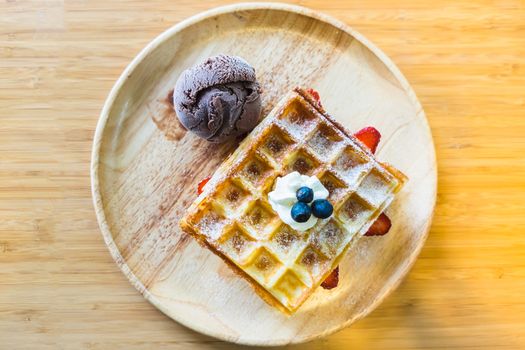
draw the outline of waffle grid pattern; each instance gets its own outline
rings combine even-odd
[[[351,243],[362,235],[390,202],[402,183],[391,173],[321,114],[308,108],[307,101],[298,96],[288,103],[281,112],[268,116],[252,141],[253,145],[243,157],[240,152],[229,174],[215,184],[214,195],[208,196],[201,201],[197,210],[186,218],[193,231],[207,241],[256,281],[288,310],[293,311],[304,301],[332,270]],[[321,220],[307,232],[298,232],[282,222],[268,203],[267,194],[272,190],[275,179],[292,171],[317,176],[329,191],[329,199],[334,207],[334,214],[330,219]]]

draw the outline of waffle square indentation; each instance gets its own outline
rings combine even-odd
[[[337,214],[338,218],[345,224],[345,228],[351,232],[357,232],[370,217],[374,214],[374,209],[364,200],[356,194],[354,193],[347,199],[340,209]]]
[[[336,160],[333,166],[336,171],[347,184],[351,185],[355,184],[367,169],[367,161],[357,148],[352,145],[348,145],[343,151]]]
[[[218,191],[217,200],[224,206],[225,210],[229,216],[233,216],[243,207],[250,197],[250,192],[244,188],[241,184],[237,183],[236,181],[228,180],[221,187]]]
[[[253,254],[254,256],[250,263],[246,266],[246,270],[251,276],[264,285],[267,285],[271,278],[282,265],[277,258],[266,249],[265,248],[261,248]]]
[[[228,224],[228,220],[217,209],[217,207],[211,204],[206,204],[208,205],[204,205],[200,212],[195,226],[201,233],[211,240],[215,240],[219,239],[222,235],[224,227]]]
[[[276,292],[283,295],[285,303],[287,303],[291,305],[295,305],[302,295],[307,286],[298,278],[296,274],[289,270],[280,277],[275,286]]]
[[[334,203],[338,201],[348,190],[348,186],[330,171],[326,171],[320,178],[320,181],[327,190],[328,190],[329,194],[328,200]]]
[[[286,256],[290,254],[292,249],[299,249],[304,244],[305,240],[305,235],[298,231],[294,230],[286,224],[282,223],[277,229],[271,238],[268,244],[274,252],[282,256]]]
[[[273,125],[268,132],[266,138],[262,143],[261,149],[270,157],[274,159],[277,163],[288,153],[295,143],[295,142],[278,127],[275,125]]]
[[[314,281],[319,278],[323,275],[329,266],[329,262],[328,258],[318,252],[314,249],[312,247],[308,246],[302,253],[297,260],[296,263],[307,271],[311,277]]]
[[[222,249],[225,254],[233,260],[241,264],[246,257],[251,253],[256,246],[255,238],[253,238],[242,228],[236,224],[225,232],[225,238],[223,244],[222,243],[223,248]]]
[[[376,207],[380,206],[390,194],[393,189],[393,179],[388,179],[375,168],[368,173],[361,183],[357,191],[359,195],[363,198],[369,203]]]
[[[247,164],[241,169],[240,174],[245,180],[251,184],[256,188],[258,188],[264,183],[266,179],[274,173],[273,168],[269,165],[267,161],[253,152],[251,156],[248,157],[249,160]]]
[[[303,149],[299,150],[290,157],[290,162],[288,168],[288,172],[296,171],[304,175],[311,175],[317,171],[321,163],[313,156],[307,152]]]
[[[332,219],[325,225],[311,234],[310,239],[312,246],[321,252],[329,258],[333,258],[337,256],[341,251],[344,246],[348,241],[350,237],[345,230],[341,229],[337,223]]]
[[[242,222],[254,233],[255,237],[263,238],[268,236],[271,233],[278,222],[278,217],[272,209],[267,204],[260,200],[256,200],[249,208],[242,219]]]
[[[303,138],[307,134],[315,127],[318,122],[319,117],[312,112],[312,111],[305,109],[303,105],[297,101],[294,101],[288,108],[284,110],[280,117],[281,121],[285,127],[293,136],[299,140]]]
[[[307,144],[320,158],[325,159],[330,159],[333,153],[342,146],[343,137],[334,127],[330,127],[323,122],[307,142]]]

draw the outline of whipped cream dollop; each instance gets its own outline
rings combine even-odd
[[[294,229],[300,231],[304,231],[314,226],[319,219],[313,215],[305,222],[301,223],[294,220],[291,215],[292,206],[297,202],[296,193],[299,188],[305,186],[311,188],[314,194],[314,200],[321,199],[326,199],[329,195],[328,191],[316,176],[301,175],[299,172],[295,171],[277,179],[273,190],[268,194],[269,202],[272,207],[278,214],[281,220]]]

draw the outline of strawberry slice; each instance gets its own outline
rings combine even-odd
[[[329,290],[334,288],[337,287],[339,280],[339,267],[338,265],[322,283],[321,286],[325,289]]]
[[[382,213],[381,214],[372,225],[368,230],[365,236],[381,236],[387,234],[391,227],[392,226],[391,221],[386,214]]]
[[[365,127],[354,134],[354,136],[367,146],[371,151],[373,153],[375,153],[377,147],[380,141],[381,135],[378,130],[373,127]]]
[[[308,88],[307,90],[306,88],[306,92],[310,94],[317,102],[320,102],[320,97],[319,93],[315,90],[311,88]]]
[[[203,187],[207,184],[211,177],[209,176],[205,178],[198,183],[198,188],[197,192],[199,196],[203,191]]]
[[[311,96],[317,103],[319,107],[322,107],[320,99],[320,97],[319,93],[315,90],[311,88],[307,88],[309,89],[306,89],[306,92],[311,95]]]

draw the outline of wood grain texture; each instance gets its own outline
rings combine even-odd
[[[131,286],[113,262],[100,235],[91,203],[89,184],[89,162],[93,132],[104,98],[123,69],[145,44],[174,23],[203,10],[230,2],[99,1],[64,3],[60,1],[6,1],[0,3],[0,289],[0,332],[3,347],[14,349],[102,349],[120,347],[132,349],[184,349],[192,346],[209,349],[229,349],[232,345],[192,332],[158,312]],[[524,240],[525,142],[525,99],[525,4],[521,1],[445,1],[436,6],[435,2],[411,1],[374,1],[303,1],[299,4],[336,16],[367,36],[390,56],[410,81],[427,113],[436,144],[440,179],[435,221],[422,254],[405,282],[377,310],[350,328],[322,340],[296,347],[310,349],[367,348],[371,349],[470,348],[522,349],[525,345],[525,289]]]
[[[395,288],[417,257],[427,235],[436,199],[436,167],[434,146],[423,110],[409,85],[392,62],[362,36],[343,24],[303,8],[274,4],[238,4],[202,13],[178,24],[151,42],[133,61],[117,81],[104,106],[95,134],[92,165],[92,183],[95,207],[103,235],[112,255],[130,281],[150,301],[166,314],[190,328],[221,339],[243,344],[276,345],[304,342],[331,334],[369,313]],[[392,164],[406,174],[409,180],[386,211],[395,224],[387,236],[362,238],[341,260],[341,284],[336,290],[328,291],[319,288],[293,316],[287,316],[261,301],[246,282],[208,250],[201,247],[177,226],[195,197],[198,182],[211,174],[239,144],[238,139],[218,145],[200,139],[174,123],[168,138],[156,126],[176,119],[171,103],[173,87],[182,70],[219,52],[241,56],[253,65],[263,90],[262,99],[263,115],[296,86],[311,86],[321,94],[324,107],[348,130],[358,130],[367,125],[375,125],[382,132],[382,141],[376,154],[378,159]]]

